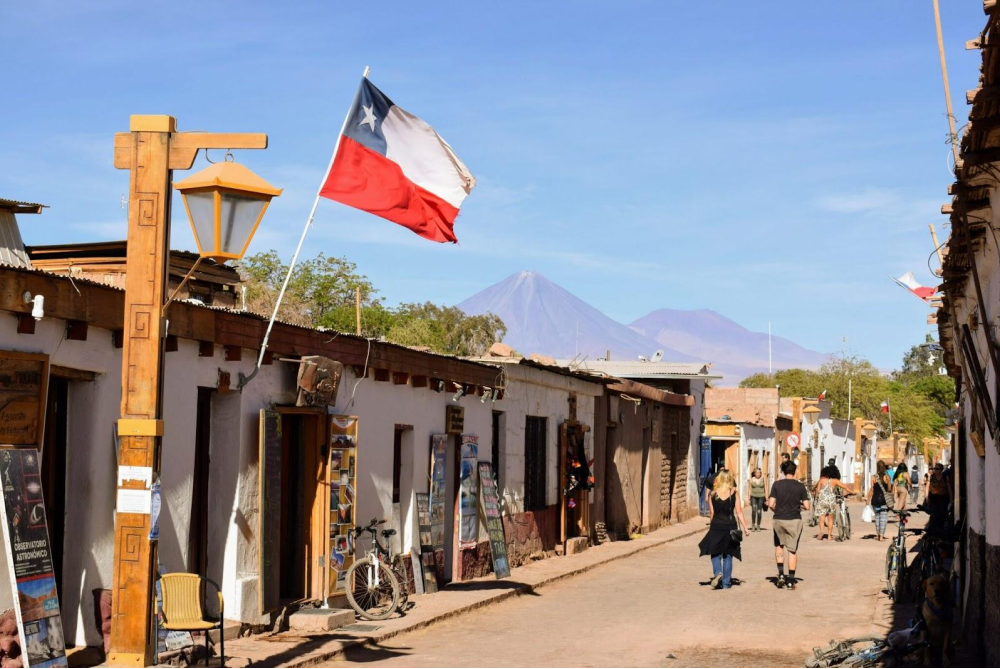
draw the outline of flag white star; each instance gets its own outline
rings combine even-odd
[[[358,125],[368,124],[372,132],[374,132],[376,120],[373,110],[374,105],[368,106],[361,105],[365,113],[365,117],[363,119]]]

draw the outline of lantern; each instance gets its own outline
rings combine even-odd
[[[814,405],[809,405],[801,411],[807,419],[809,425],[815,425],[818,419],[821,412],[819,408]]]
[[[242,165],[231,162],[219,162],[173,185],[181,194],[201,258],[211,258],[221,263],[242,258],[272,198],[281,194],[282,189],[277,189]]]

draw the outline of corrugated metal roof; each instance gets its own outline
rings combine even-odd
[[[689,363],[661,362],[585,360],[581,362],[575,362],[564,360],[558,364],[570,366],[574,369],[582,371],[595,371],[622,378],[690,378],[695,377],[709,379],[717,379],[723,377],[711,373],[709,363]]]
[[[23,244],[16,218],[12,212],[4,209],[0,209],[0,262],[14,266],[30,268],[31,263]]]
[[[15,213],[41,213],[42,208],[47,208],[47,205],[35,203],[20,201],[4,198],[0,198],[0,208],[15,210]]]

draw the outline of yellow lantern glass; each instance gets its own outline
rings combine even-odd
[[[231,162],[219,162],[173,185],[181,194],[200,255],[221,262],[242,259],[272,198],[280,195],[283,191],[274,187],[244,166]]]

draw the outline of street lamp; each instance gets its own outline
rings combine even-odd
[[[819,447],[819,429],[817,424],[821,411],[815,404],[811,404],[802,410],[803,415],[805,416],[809,425],[816,427],[813,434],[812,439],[814,446],[807,449],[806,474],[807,486],[812,489],[812,457],[813,449]],[[820,458],[824,457],[821,451]]]
[[[801,411],[807,419],[809,425],[816,425],[818,419],[821,413],[821,411],[817,406],[813,405],[809,405]]]
[[[280,195],[283,190],[274,187],[244,166],[233,162],[224,161],[213,165],[175,184],[174,188],[181,194],[201,258],[211,258],[221,263],[242,258],[272,198]]]

